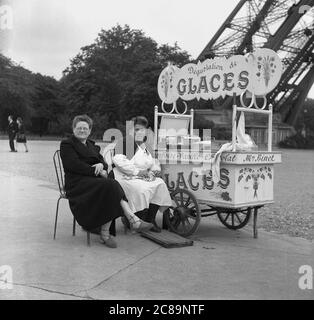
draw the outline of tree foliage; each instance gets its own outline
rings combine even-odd
[[[122,26],[118,25],[108,30],[101,30],[93,44],[84,46],[80,51],[71,61],[69,66],[63,73],[63,77],[58,81],[51,77],[35,74],[5,57],[0,54],[0,130],[5,130],[7,123],[7,115],[12,114],[16,117],[22,115],[30,132],[60,134],[71,130],[70,125],[73,116],[85,113],[91,116],[95,122],[94,131],[99,138],[107,127],[123,128],[123,124],[132,116],[140,114],[147,116],[152,124],[154,106],[160,103],[157,92],[157,82],[159,74],[169,61],[179,66],[186,64],[190,58],[187,52],[181,50],[176,43],[172,45],[165,44],[159,45],[141,30],[131,29],[128,25]]]
[[[4,130],[7,126],[7,118],[10,113],[15,117],[20,116],[24,118],[26,125],[34,132],[39,131],[43,119],[48,119],[52,122],[64,108],[64,104],[61,99],[60,94],[60,84],[53,78],[39,74],[35,74],[19,65],[16,64],[7,57],[0,55],[0,130]]]
[[[86,113],[92,117],[95,123],[94,130],[97,137],[101,137],[105,129],[110,127],[123,128],[125,121],[136,115],[142,114],[148,117],[152,126],[154,106],[161,104],[157,92],[157,82],[160,72],[170,61],[179,67],[191,61],[188,53],[180,49],[176,42],[174,45],[164,44],[158,45],[153,39],[145,35],[142,30],[132,29],[127,25],[118,25],[108,30],[101,30],[94,43],[84,46],[70,62],[69,66],[64,70],[62,78],[58,81],[51,77],[33,73],[0,54],[0,131],[4,131],[7,126],[7,115],[23,116],[29,131],[36,133],[64,134],[71,131],[71,120],[75,115]],[[313,100],[308,99],[305,104],[296,126],[297,130],[305,128],[311,136],[314,131],[314,107]],[[221,132],[221,128],[215,128],[213,123],[209,123],[196,117],[194,126],[201,129],[211,127],[217,139],[230,133]],[[195,109],[212,107],[214,103],[219,105],[221,101],[217,98],[216,102],[200,100],[189,101],[188,106]],[[178,108],[184,107],[182,102],[178,102]]]
[[[189,56],[187,52],[181,51],[177,44],[171,45],[158,45],[154,40],[146,36],[142,30],[131,29],[128,25],[122,26],[118,25],[109,30],[102,30],[93,44],[83,47],[79,53],[71,60],[71,64],[65,71],[61,82],[64,89],[64,96],[68,107],[67,111],[71,117],[80,113],[86,113],[96,120],[95,131],[100,136],[106,127],[117,127],[134,115],[142,114],[148,117],[152,124],[154,105],[160,103],[157,92],[157,82],[159,74],[169,60],[180,67],[189,61]]]

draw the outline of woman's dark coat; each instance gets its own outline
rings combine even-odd
[[[60,152],[65,174],[65,189],[69,202],[71,210],[77,222],[86,230],[92,230],[118,217],[123,215],[120,204],[121,198],[126,200],[124,192],[120,185],[117,181],[97,176],[95,176],[93,164],[103,163],[105,171],[107,169],[107,165],[100,153],[100,147],[95,145],[95,142],[88,139],[85,145],[73,136],[70,138],[62,141],[60,147]]]
[[[17,131],[16,141],[19,143],[25,143],[27,142],[25,132],[25,128],[23,123],[21,123],[18,127],[18,133]]]

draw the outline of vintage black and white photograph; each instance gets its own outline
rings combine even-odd
[[[202,300],[314,300],[314,0],[230,0],[220,1],[198,0],[115,0],[0,0],[0,300],[99,300],[112,302],[104,311],[106,315],[143,318],[153,316],[203,316],[206,308]],[[154,301],[153,307],[148,309],[140,305],[141,301]],[[170,305],[157,301],[173,301]]]

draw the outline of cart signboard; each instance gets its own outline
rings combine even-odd
[[[166,67],[161,73],[158,80],[158,93],[161,100],[168,104],[176,102],[180,98],[186,101],[197,99],[209,100],[227,96],[239,95],[247,91],[259,96],[263,96],[274,89],[278,83],[280,79],[282,71],[282,64],[277,54],[273,50],[263,48],[244,56],[240,55],[236,55],[229,58],[221,57],[206,60],[197,64],[189,63],[180,68],[173,66]]]

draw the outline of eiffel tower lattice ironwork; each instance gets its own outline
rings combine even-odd
[[[294,125],[304,102],[314,82],[314,0],[241,0],[198,57],[200,61],[217,56],[227,56],[251,52],[258,48],[269,48],[277,52],[283,63],[283,74],[277,88],[268,95],[268,101],[274,105],[274,112],[279,112],[284,122]],[[225,98],[221,108],[230,108],[232,104],[231,98]]]

